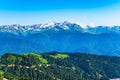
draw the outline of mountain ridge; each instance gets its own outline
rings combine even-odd
[[[101,56],[88,54],[82,53],[67,53],[53,52],[49,52],[47,53],[39,54],[33,53],[19,54],[7,53],[1,56],[0,59],[0,66],[1,70],[0,71],[1,76],[0,78],[4,77],[11,80],[15,79],[22,80],[20,79],[39,80],[55,80],[59,79],[66,80],[112,80],[112,79],[114,80],[118,78],[120,78],[120,57],[110,56]]]
[[[65,52],[79,52],[95,54],[102,55],[111,55],[120,56],[120,28],[119,26],[109,27],[105,27],[101,26],[97,27],[92,27],[82,28],[78,25],[73,23],[65,22],[63,23],[51,23],[48,25],[47,26],[49,27],[44,27],[40,28],[40,26],[35,26],[37,25],[31,26],[22,26],[22,28],[19,24],[17,27],[18,27],[17,29],[13,26],[0,27],[0,55],[1,55],[7,52],[18,53],[18,54],[23,53],[33,52],[38,53],[48,52],[52,51]],[[51,25],[53,26],[50,26]]]
[[[77,23],[73,22],[69,22],[65,21],[66,22],[57,23],[53,22],[46,24],[41,24],[29,25],[25,25],[27,26],[16,24],[10,25],[6,25],[0,26],[0,32],[7,32],[17,34],[21,34],[19,33],[23,34],[27,34],[28,32],[28,34],[34,32],[32,33],[36,32],[39,32],[51,30],[58,31],[63,30],[67,31],[68,30],[74,31],[72,30],[77,31],[78,31],[90,33],[95,34],[110,33],[120,33],[120,26],[95,26],[85,25],[75,22]]]

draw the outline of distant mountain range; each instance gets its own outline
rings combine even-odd
[[[67,52],[81,52],[95,54],[103,55],[107,55],[120,56],[120,26],[95,26],[83,25],[76,23],[66,22],[62,22],[64,23],[56,23],[42,24],[38,24],[29,26],[17,25],[18,24],[12,25],[8,25],[0,26],[0,53],[1,55],[7,52],[18,53],[26,53],[33,52],[40,53],[52,51]]]
[[[84,25],[77,22],[76,23],[70,22],[64,21],[66,22],[58,23],[53,22],[46,24],[40,24],[30,25],[32,26],[28,25],[25,26],[17,24],[10,25],[6,25],[0,26],[0,32],[8,32],[16,34],[24,34],[36,32],[51,31],[49,30],[58,31],[64,31],[62,30],[67,31],[77,31],[82,32],[86,33],[85,32],[94,34],[109,33],[120,33],[120,26],[98,26]]]

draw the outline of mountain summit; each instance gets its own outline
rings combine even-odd
[[[7,52],[18,53],[23,53],[34,52],[38,53],[45,52],[53,51],[66,52],[81,52],[95,54],[105,55],[109,55],[120,56],[120,26],[111,26],[113,27],[105,26],[95,26],[97,27],[86,25],[82,25],[78,23],[66,22],[66,21],[62,23],[57,23],[53,22],[48,24],[41,24],[22,26],[24,25],[8,25],[0,26],[0,54],[3,54]]]
[[[40,24],[30,25],[32,26],[28,25],[25,26],[17,24],[10,25],[6,25],[0,26],[0,32],[6,32],[17,33],[21,32],[19,33],[35,32],[38,32],[50,30],[58,31],[63,30],[67,30],[76,31],[85,32],[98,34],[99,33],[120,33],[120,26],[95,26],[91,25],[93,26],[89,25],[84,25],[78,22],[70,22],[64,21],[66,22],[58,23],[53,22],[46,24]]]

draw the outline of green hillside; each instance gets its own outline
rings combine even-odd
[[[51,52],[49,53],[39,54],[33,53],[21,54],[17,54],[7,53],[1,56],[0,59],[0,80],[3,78],[6,78],[10,80],[107,80],[115,78],[120,78],[120,57],[104,56],[92,55],[88,54],[76,53],[69,53],[71,54],[65,53]]]

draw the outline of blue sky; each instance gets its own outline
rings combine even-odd
[[[18,24],[29,25],[42,23],[55,22],[72,21],[79,21],[84,24],[88,24],[103,25],[120,25],[120,0],[0,0],[0,25],[11,24]]]

